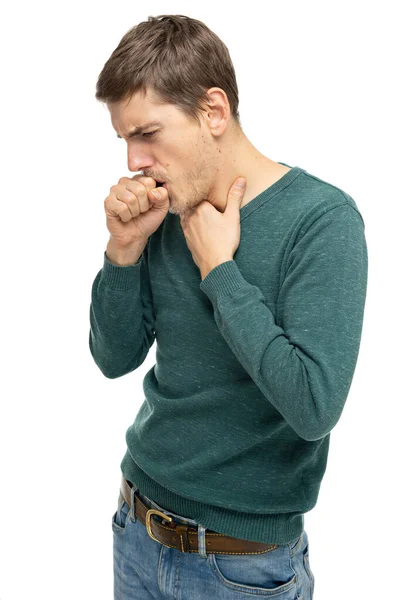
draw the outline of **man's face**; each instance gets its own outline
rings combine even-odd
[[[128,152],[128,169],[133,172],[142,171],[144,175],[166,182],[170,203],[169,213],[182,215],[193,208],[200,202],[208,198],[219,167],[220,155],[206,122],[201,117],[201,127],[190,121],[175,105],[156,103],[149,89],[146,95],[142,92],[136,93],[130,100],[107,105],[110,112],[112,124],[118,135],[126,139]],[[128,135],[131,131],[155,120],[161,124],[147,127],[135,136],[129,138]]]

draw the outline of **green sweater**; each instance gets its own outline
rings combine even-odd
[[[133,423],[126,431],[127,450],[120,464],[123,475],[143,493],[168,510],[193,519],[210,529],[230,536],[262,542],[285,544],[301,534],[304,527],[304,514],[315,506],[327,462],[330,434],[341,416],[355,370],[360,344],[366,295],[368,260],[363,218],[353,198],[343,191],[295,165],[280,179],[241,208],[241,240],[233,259],[216,266],[203,280],[186,243],[178,215],[170,213],[150,237],[137,265],[117,266],[106,258],[92,285],[89,346],[94,361],[106,378],[118,378],[140,367],[156,339],[156,361],[143,378],[144,400]]]

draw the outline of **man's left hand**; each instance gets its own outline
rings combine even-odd
[[[209,201],[204,200],[195,207],[190,214],[185,215],[180,218],[181,226],[194,261],[200,270],[202,281],[209,272],[221,263],[232,260],[240,242],[240,207],[246,188],[246,179],[242,178],[236,178],[229,191],[225,211],[221,214]],[[239,186],[242,179],[243,185]]]

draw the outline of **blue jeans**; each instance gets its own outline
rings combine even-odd
[[[157,509],[173,517],[176,521],[198,528],[199,552],[184,553],[176,549],[165,546],[150,537],[144,524],[133,514],[120,492],[118,500],[118,508],[112,517],[113,549],[114,600],[250,600],[252,596],[280,600],[313,600],[314,576],[310,568],[309,559],[308,537],[305,531],[296,539],[264,554],[248,555],[232,555],[205,553],[205,528],[195,521],[165,510],[133,487],[131,491],[131,499],[136,494]]]

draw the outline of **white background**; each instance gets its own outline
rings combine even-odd
[[[0,17],[1,71],[1,310],[2,356],[0,435],[0,600],[79,600],[112,598],[112,515],[116,509],[120,479],[119,465],[126,448],[125,433],[143,402],[142,379],[155,360],[155,343],[140,369],[115,381],[105,378],[93,361],[88,345],[91,284],[102,265],[107,239],[103,201],[121,176],[132,176],[127,167],[125,142],[116,138],[106,107],[94,99],[96,80],[106,60],[129,28],[153,14],[184,14],[202,20],[227,44],[235,67],[239,89],[241,123],[248,138],[266,157],[302,168],[351,194],[363,215],[369,255],[369,280],[361,347],[353,384],[341,419],[332,432],[328,464],[316,507],[304,517],[310,544],[310,564],[316,579],[314,600],[395,598],[400,586],[396,578],[399,531],[398,459],[399,373],[399,159],[398,28],[394,2],[247,2],[242,3],[188,2],[19,2],[2,8]]]

